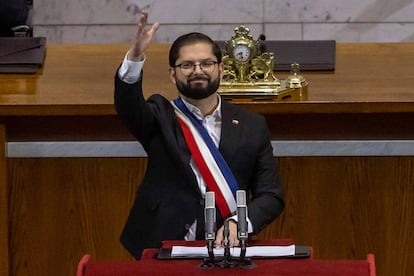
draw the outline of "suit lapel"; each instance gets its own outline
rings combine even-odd
[[[234,154],[238,146],[239,139],[242,132],[243,122],[241,122],[237,112],[233,107],[233,106],[228,103],[224,100],[222,100],[222,118],[221,137],[220,142],[219,149],[226,161],[229,161]]]

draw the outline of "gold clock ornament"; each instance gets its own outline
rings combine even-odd
[[[263,99],[278,100],[290,98],[297,98],[295,94],[301,95],[305,95],[303,90],[307,90],[307,84],[304,80],[301,82],[302,86],[294,86],[287,83],[286,80],[279,80],[274,74],[274,62],[275,58],[274,53],[268,52],[262,52],[260,48],[260,42],[251,36],[249,28],[241,25],[234,29],[234,34],[229,41],[225,41],[222,61],[224,65],[224,75],[219,87],[218,92],[226,98],[239,98],[241,97],[253,99]],[[295,68],[299,68],[298,63]],[[302,90],[297,93],[297,90]]]

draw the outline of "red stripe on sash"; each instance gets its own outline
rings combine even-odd
[[[228,218],[231,214],[230,210],[226,201],[218,186],[216,181],[210,171],[202,155],[190,130],[186,124],[178,116],[177,118],[180,124],[186,141],[191,153],[198,168],[209,190],[215,192],[215,196],[217,205],[223,218]]]

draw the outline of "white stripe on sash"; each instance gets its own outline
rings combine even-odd
[[[172,102],[175,108],[175,112],[178,117],[187,125],[190,130],[199,149],[202,154],[205,161],[218,186],[230,209],[231,213],[235,212],[237,208],[237,204],[230,188],[226,180],[216,162],[208,147],[203,139],[188,117]]]

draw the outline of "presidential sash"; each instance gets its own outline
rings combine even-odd
[[[208,133],[202,124],[187,108],[181,98],[177,98],[172,103],[175,109],[176,115],[193,158],[209,190],[215,192],[216,204],[221,214],[224,219],[229,217],[237,210],[236,197],[236,192],[239,188],[236,180],[229,167]]]

